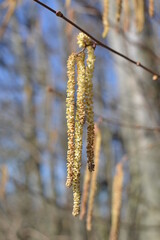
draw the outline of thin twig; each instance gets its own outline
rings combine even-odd
[[[123,121],[123,122],[117,119],[109,118],[110,117],[105,117],[95,113],[95,115],[98,119],[98,124],[100,124],[104,122],[110,124],[115,124],[121,127],[129,128],[137,130],[143,130],[153,132],[151,131],[156,132],[160,132],[160,126],[148,127],[150,126],[145,126],[138,124],[134,123],[136,124],[131,124]],[[54,94],[63,99],[65,99],[65,94],[61,92],[56,89],[55,89],[50,86],[48,86],[47,89],[48,92]]]
[[[150,127],[137,124],[132,124],[124,122],[119,121],[119,120],[107,118],[103,117],[96,114],[94,115],[97,115],[99,117],[101,117],[102,122],[104,122],[112,124],[116,124],[120,126],[121,127],[129,128],[139,130],[151,131],[160,132],[160,128],[159,126],[155,127]]]
[[[152,74],[153,74],[153,80],[158,80],[156,79],[160,78],[160,75],[156,73],[152,70],[142,64],[138,61],[135,61],[132,59],[113,49],[108,46],[99,40],[98,40],[82,28],[66,17],[65,17],[61,11],[57,11],[51,8],[45,4],[41,2],[38,0],[33,0],[50,11],[54,13],[57,17],[59,17],[63,19],[70,24],[79,30],[84,33],[88,36],[98,45],[102,47],[119,56],[134,64],[139,67],[143,68],[146,71]]]

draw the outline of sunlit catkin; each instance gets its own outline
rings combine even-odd
[[[88,46],[87,49],[88,57],[86,63],[87,61],[86,72],[86,79],[85,88],[86,86],[85,93],[85,97],[86,111],[87,129],[87,160],[89,172],[94,170],[94,150],[93,146],[94,142],[94,120],[93,101],[93,85],[92,81],[94,69],[95,60],[94,49],[92,46]]]
[[[103,14],[102,18],[103,26],[104,29],[103,30],[102,36],[104,39],[107,35],[109,30],[109,19],[108,21],[109,13],[109,0],[103,0],[103,6],[104,4],[103,9]]]
[[[75,91],[75,55],[74,53],[70,55],[67,62],[67,71],[68,79],[67,88],[66,107],[67,129],[68,128],[67,132],[68,136],[68,142],[67,161],[67,175],[66,186],[69,187],[72,185],[73,174],[73,170],[74,152],[75,154],[74,145],[74,134],[75,128],[74,113],[75,109],[74,105]]]
[[[123,180],[124,171],[123,170],[123,163],[121,160],[121,162],[117,164],[116,169],[116,173],[114,177],[112,189],[112,213],[111,211],[112,216],[111,229],[110,236],[110,240],[118,240],[119,228],[120,215],[122,199]]]
[[[144,9],[144,0],[140,0],[142,1],[139,1],[139,22],[137,27],[139,28],[137,29],[140,33],[143,29],[144,27],[145,16]]]
[[[128,31],[129,30],[130,20],[130,11],[129,0],[123,0],[123,4],[124,16],[124,24],[123,22],[124,31]]]
[[[145,18],[144,13],[144,0],[138,1],[139,0],[134,0],[135,15],[136,17],[136,27],[138,32],[141,32],[143,30]]]
[[[66,0],[65,4],[67,9],[68,7],[69,9],[71,2],[71,0]]]
[[[6,15],[5,15],[0,27],[0,38],[2,37],[10,20],[15,10],[17,5],[20,1],[14,0],[6,0],[2,2],[0,8],[7,8]]]
[[[0,200],[3,200],[5,196],[6,185],[8,180],[8,170],[6,165],[2,165],[4,166],[1,166],[1,170],[0,168],[1,172],[0,187]]]
[[[81,53],[77,55],[76,59],[77,65],[77,83],[78,87],[77,92],[77,105],[76,103],[77,108],[76,113],[75,132],[75,156],[73,164],[73,209],[72,213],[75,217],[76,216],[80,213],[80,173],[81,164],[82,146],[83,124],[84,124],[85,110],[84,100],[85,94],[85,61],[84,63],[85,58],[85,54],[86,53],[82,52]]]
[[[94,170],[91,174],[91,180],[90,191],[88,204],[87,221],[87,230],[90,231],[92,227],[92,217],[93,211],[94,201],[96,190],[96,184],[98,172],[99,162],[100,153],[101,139],[101,134],[100,130],[96,124],[95,126],[95,141],[94,145],[95,159],[95,172]]]
[[[93,43],[90,38],[86,35],[84,33],[80,32],[77,37],[77,44],[78,44],[80,48],[84,48],[92,44]]]
[[[153,17],[154,15],[154,0],[149,0],[149,13],[150,17]]]
[[[116,21],[119,22],[120,20],[122,9],[122,0],[116,0]]]
[[[81,205],[80,219],[82,220],[86,212],[87,203],[88,199],[89,191],[91,176],[91,172],[88,170],[88,166],[86,165],[85,173],[84,176],[83,191]]]

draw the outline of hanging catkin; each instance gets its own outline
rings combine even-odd
[[[150,17],[153,17],[154,15],[154,0],[149,0],[149,13]]]
[[[144,24],[144,19],[145,21],[144,14],[144,0],[138,1],[140,0],[134,0],[135,15],[136,17],[136,27],[138,32],[141,32],[143,30]]]
[[[65,4],[66,8],[69,8],[71,3],[71,0],[66,0]]]
[[[123,170],[123,163],[121,160],[121,162],[117,164],[116,169],[116,173],[114,177],[112,189],[112,212],[111,210],[112,218],[111,226],[110,239],[108,240],[118,240],[119,229],[120,215],[121,205],[122,201],[122,197],[123,181],[123,177],[124,173]]]
[[[73,164],[73,209],[72,213],[75,217],[79,214],[80,210],[80,172],[81,164],[82,146],[82,142],[83,128],[85,112],[84,100],[85,92],[85,66],[84,59],[85,61],[85,56],[84,52],[79,53],[76,58],[77,66],[77,83],[78,87],[77,92],[77,108],[76,113],[75,132],[75,156]]]
[[[14,13],[15,10],[17,5],[20,1],[14,0],[6,0],[1,4],[0,8],[7,8],[6,15],[5,15],[3,20],[0,26],[0,40],[3,35],[6,29],[7,25],[8,25],[11,18]]]
[[[92,227],[92,219],[93,209],[94,201],[96,190],[96,184],[98,172],[99,160],[100,153],[101,139],[101,134],[100,130],[96,124],[95,127],[95,142],[94,146],[95,158],[95,171],[92,172],[91,179],[90,191],[88,204],[87,221],[87,230],[90,231]]]
[[[77,44],[78,44],[80,48],[84,48],[90,45],[93,45],[93,43],[90,38],[86,35],[84,33],[80,32],[77,37]]]
[[[130,11],[129,0],[123,0],[123,4],[124,18],[124,24],[123,22],[124,31],[128,31],[129,30],[130,20]]]
[[[83,191],[81,206],[80,219],[82,220],[86,212],[87,204],[88,197],[90,184],[91,177],[91,173],[88,169],[88,168],[87,164],[86,167],[84,176]]]
[[[1,172],[0,187],[0,200],[3,200],[5,198],[6,186],[8,179],[9,175],[8,177],[8,169],[6,165],[2,165],[0,170]]]
[[[88,57],[86,63],[87,61],[86,72],[86,77],[85,86],[86,84],[85,95],[86,112],[87,126],[87,160],[89,172],[94,170],[94,129],[94,121],[93,102],[93,85],[92,81],[94,69],[95,59],[94,50],[92,46],[88,46],[87,49]]]
[[[120,20],[122,9],[122,0],[116,0],[116,21],[119,22]]]
[[[141,32],[143,30],[144,26],[144,22],[145,18],[144,13],[144,0],[142,0],[138,2],[139,6],[139,11],[138,12],[139,16],[138,31]]]
[[[67,175],[66,186],[69,187],[72,185],[73,173],[73,165],[75,149],[74,148],[74,134],[75,128],[74,113],[75,109],[74,104],[75,106],[75,99],[74,101],[75,95],[75,55],[74,53],[70,55],[67,62],[67,72],[68,78],[67,89],[66,108],[67,127],[68,128],[67,132],[68,136],[68,142],[67,161]]]
[[[102,36],[104,39],[107,35],[109,30],[109,19],[108,21],[109,15],[109,0],[103,0],[103,14],[102,18],[103,26],[104,29],[103,30]]]
[[[79,214],[80,210],[80,196],[81,198],[80,189],[80,173],[81,165],[82,149],[83,127],[85,120],[85,113],[88,126],[87,127],[87,160],[89,172],[94,170],[94,152],[93,148],[94,140],[94,124],[93,101],[93,87],[92,80],[94,68],[95,57],[94,53],[95,45],[89,37],[83,33],[79,33],[77,38],[77,42],[79,46],[84,48],[77,54],[72,54],[69,58],[67,64],[67,69],[68,79],[67,90],[66,107],[68,134],[68,141],[67,164],[67,179],[66,184],[69,188],[72,184],[73,192],[73,209],[72,213],[75,217]],[[77,89],[76,116],[74,116],[75,108],[74,109],[75,81],[75,62],[77,66]],[[85,52],[86,48],[88,57],[86,61],[86,68],[85,65]]]

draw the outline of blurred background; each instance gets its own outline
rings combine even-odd
[[[67,135],[65,109],[66,87],[67,82],[66,67],[67,58],[73,52],[79,51],[76,42],[78,30],[69,25],[41,6],[31,0],[0,0],[0,240],[68,240],[72,239],[81,240],[91,240],[108,239],[111,225],[111,215],[112,183],[114,178],[116,166],[125,155],[124,174],[119,239],[127,240],[158,240],[160,235],[160,116],[159,112],[160,102],[160,80],[152,81],[152,75],[145,71],[98,46],[95,51],[96,57],[95,71],[93,80],[94,88],[94,101],[95,123],[101,119],[99,126],[102,136],[96,196],[94,205],[92,230],[87,233],[85,220],[81,221],[72,216],[72,190],[65,187],[66,171]],[[100,40],[136,61],[139,61],[156,72],[160,72],[160,2],[155,0],[155,13],[152,19],[149,15],[148,10],[149,1],[144,1],[144,27],[137,29],[136,14],[134,8],[134,1],[130,1],[130,9],[127,30],[125,16],[122,10],[120,23],[116,22],[115,1],[110,1],[109,17],[110,29],[106,39],[102,39],[103,26],[102,19],[104,9],[102,0],[73,0],[67,8],[66,1],[44,1],[56,10],[60,10],[69,18]],[[84,134],[81,179],[82,185],[86,161],[86,133]]]

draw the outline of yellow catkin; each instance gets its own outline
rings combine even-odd
[[[71,4],[71,0],[66,0],[65,4],[66,8],[69,8]]]
[[[84,52],[79,53],[76,58],[77,66],[77,83],[78,87],[77,92],[77,108],[76,113],[75,132],[75,156],[73,166],[73,209],[72,213],[75,217],[76,216],[80,213],[80,195],[81,197],[80,190],[80,172],[81,164],[82,146],[82,142],[83,128],[85,113],[84,97],[85,95],[85,64],[84,59],[85,61],[85,56]]]
[[[94,201],[96,190],[96,184],[98,172],[99,162],[100,151],[101,141],[101,134],[100,130],[96,124],[95,126],[95,142],[94,146],[95,158],[95,171],[92,172],[91,179],[90,191],[88,205],[87,219],[86,226],[88,231],[90,231],[92,227],[92,219],[93,209]]]
[[[109,19],[108,21],[109,15],[109,0],[103,0],[103,6],[104,4],[103,9],[103,13],[102,20],[104,29],[102,35],[103,39],[104,38],[107,36],[109,29]]]
[[[112,217],[111,227],[110,236],[109,240],[118,240],[119,229],[120,215],[122,199],[123,181],[123,177],[124,173],[123,168],[123,163],[121,160],[121,162],[117,164],[116,169],[116,173],[114,177],[112,189],[112,213],[111,211]]]
[[[67,62],[67,73],[68,79],[67,88],[66,107],[67,129],[68,128],[67,132],[68,136],[68,142],[67,161],[67,175],[66,186],[69,187],[72,185],[73,173],[72,166],[73,168],[74,154],[75,153],[74,146],[74,133],[75,127],[74,116],[75,106],[74,108],[75,102],[74,104],[75,92],[75,55],[74,53],[70,55]]]
[[[88,57],[86,63],[87,61],[86,72],[86,81],[85,88],[86,86],[85,95],[86,112],[87,128],[87,160],[89,172],[94,170],[94,150],[93,146],[94,142],[94,120],[93,101],[93,85],[92,81],[94,69],[95,59],[94,50],[92,46],[88,46],[87,49]]]
[[[0,190],[0,199],[3,200],[5,196],[5,191],[8,178],[8,170],[6,165],[3,165],[1,168],[1,175]]]
[[[130,20],[130,11],[129,0],[123,0],[123,4],[124,16],[124,21],[123,25],[124,27],[124,31],[128,31],[129,30]]]
[[[2,37],[6,29],[7,25],[8,25],[11,18],[14,12],[19,1],[17,0],[5,0],[1,5],[0,7],[4,8],[8,8],[5,16],[0,27],[0,38]]]
[[[138,32],[141,32],[143,30],[145,18],[144,11],[144,0],[138,1],[140,0],[134,0],[135,13],[136,19],[136,27]]]
[[[153,17],[154,15],[154,0],[149,0],[149,13],[150,17]]]
[[[87,203],[89,191],[91,177],[91,173],[88,169],[88,166],[86,165],[85,173],[84,177],[83,190],[82,199],[81,206],[80,219],[82,220],[86,212]]]
[[[92,40],[86,35],[84,33],[80,32],[77,37],[77,43],[81,49],[82,48],[83,48],[87,46],[92,44]]]
[[[122,9],[122,0],[116,0],[116,21],[119,22],[120,20]]]
[[[139,1],[139,18],[138,31],[141,32],[143,30],[144,26],[145,17],[144,8],[144,0],[140,0],[142,1]]]

